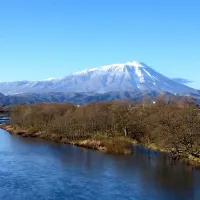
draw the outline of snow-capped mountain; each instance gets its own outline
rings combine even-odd
[[[160,92],[165,91],[172,93],[187,94],[193,93],[194,94],[199,94],[198,91],[187,86],[179,83],[161,74],[142,62],[137,62],[129,62],[122,64],[114,64],[97,68],[90,69],[75,73],[66,77],[58,79],[49,79],[41,81],[37,81],[33,82],[29,81],[5,82],[0,83],[0,92],[6,94],[14,94],[31,92],[31,93],[54,92],[89,92],[104,93],[114,91],[126,91],[143,90],[156,91]]]

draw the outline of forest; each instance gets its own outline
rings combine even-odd
[[[185,97],[180,100],[162,95],[153,100],[150,97],[144,98],[142,102],[138,103],[127,101],[93,102],[80,106],[69,103],[38,103],[30,105],[17,105],[11,107],[11,118],[12,126],[21,130],[28,130],[29,135],[34,137],[38,136],[42,138],[54,140],[60,142],[67,143],[73,141],[85,141],[90,141],[90,148],[93,144],[93,148],[97,145],[110,151],[120,153],[129,148],[131,143],[135,142],[143,145],[147,147],[169,152],[177,159],[181,158],[198,162],[200,157],[200,110],[195,100]]]

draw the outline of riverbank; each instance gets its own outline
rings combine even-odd
[[[127,155],[132,153],[132,145],[137,143],[133,140],[127,137],[121,137],[121,136],[113,138],[104,136],[96,135],[90,138],[84,139],[74,140],[70,140],[64,137],[58,136],[55,134],[49,134],[43,131],[39,132],[34,132],[30,130],[21,128],[20,127],[8,124],[0,124],[0,128],[6,131],[11,134],[16,135],[18,135],[22,137],[26,137],[43,139],[52,141],[65,144],[69,144],[92,149],[97,150],[98,150],[110,153],[123,154]]]
[[[122,154],[127,155],[133,153],[133,150],[132,145],[136,145],[138,143],[137,142],[128,137],[121,137],[123,136],[113,138],[104,136],[105,137],[98,135],[94,135],[93,137],[85,139],[74,140],[70,140],[66,138],[58,136],[55,134],[50,134],[43,132],[34,132],[30,130],[21,128],[20,127],[8,124],[0,124],[0,128],[1,128],[9,133],[14,135],[18,135],[22,137],[38,138],[41,139],[48,140],[59,143],[75,145],[80,147],[89,148],[95,150],[97,150],[110,153]],[[194,167],[200,168],[200,158],[198,158],[190,154],[184,153],[184,154],[177,156],[170,155],[172,159],[181,161],[185,163]],[[166,149],[160,147],[155,144],[151,143],[152,144],[140,144],[150,150],[158,151],[161,152],[170,153],[170,151]]]
[[[153,143],[149,144],[143,144],[141,145],[148,149],[156,151],[161,152],[167,153],[171,155],[171,159],[174,160],[182,162],[187,165],[191,165],[192,167],[199,168],[200,170],[200,157],[197,157],[188,153],[185,151],[184,151],[178,155],[176,154],[172,154],[172,148],[171,150],[160,147],[157,145]]]

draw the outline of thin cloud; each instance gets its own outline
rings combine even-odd
[[[183,84],[187,84],[192,83],[195,81],[187,80],[189,79],[179,78],[172,78],[172,80],[178,83]]]

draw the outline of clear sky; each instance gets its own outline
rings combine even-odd
[[[0,0],[0,64],[1,74],[0,81],[27,80],[37,80],[55,77],[62,77],[77,71],[87,68],[97,67],[103,65],[126,62],[135,60],[144,62],[165,75],[176,78],[185,78],[194,81],[191,86],[200,89],[200,0]]]

